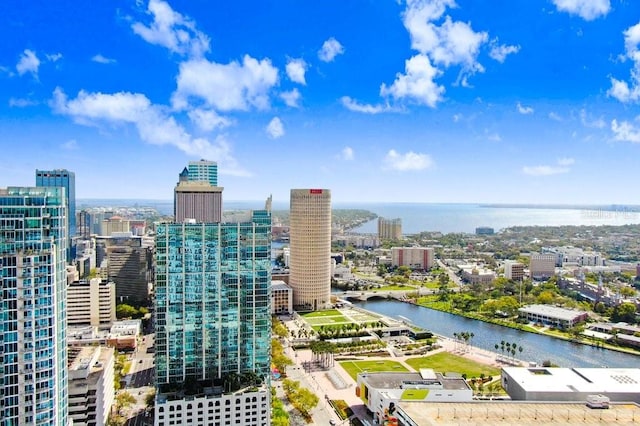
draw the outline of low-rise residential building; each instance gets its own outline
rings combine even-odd
[[[119,350],[134,350],[137,346],[137,340],[142,331],[142,321],[138,319],[139,320],[127,320],[114,322],[110,330],[110,333],[107,339],[107,344]]]
[[[514,261],[508,260],[504,262],[504,274],[507,279],[515,281],[523,281],[525,273],[524,272],[524,264]]]
[[[434,249],[429,247],[392,247],[391,252],[392,266],[397,267],[402,266],[406,266],[412,269],[423,270],[428,270],[432,268],[434,263]]]
[[[631,402],[640,403],[640,368],[586,368],[504,367],[501,376],[502,386],[513,400],[542,401],[586,401],[589,395],[603,395],[607,397],[613,402]]]
[[[110,328],[113,322],[116,321],[116,305],[115,284],[112,282],[104,281],[99,278],[93,278],[89,280],[81,280],[71,283],[67,288],[67,324],[71,326],[88,325],[103,328]]]
[[[471,284],[488,284],[494,281],[496,277],[496,275],[494,271],[487,269],[471,265],[472,266],[465,266],[461,268],[462,274],[461,276],[464,281]]]
[[[271,313],[276,315],[285,314],[291,314],[293,311],[293,289],[283,281],[279,280],[271,280]]]
[[[473,392],[465,379],[459,376],[446,376],[429,369],[423,369],[418,373],[403,372],[393,373],[384,372],[368,373],[361,373],[357,375],[356,393],[363,401],[367,409],[372,412],[375,424],[384,424],[384,422],[393,422],[395,418],[395,409],[400,402],[405,401],[424,402],[466,402],[472,400]]]
[[[114,371],[115,357],[113,348],[97,346],[80,347],[70,348],[69,353],[70,364],[69,369],[69,390],[68,394],[69,416],[73,421],[74,426],[101,426],[107,424],[107,420],[114,401]]]
[[[525,319],[529,322],[538,323],[553,327],[560,329],[569,329],[579,323],[587,321],[588,313],[584,311],[569,309],[548,305],[530,305],[518,309],[519,316]]]

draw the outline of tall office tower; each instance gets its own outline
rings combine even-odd
[[[392,219],[387,219],[379,216],[378,221],[378,238],[381,240],[402,240],[402,222],[400,218]]]
[[[2,286],[0,333],[0,390],[0,425],[45,425],[66,426],[68,417],[68,392],[66,326],[66,285],[65,254],[67,247],[67,210],[66,191],[61,187],[11,187],[0,190],[0,282]]]
[[[203,159],[202,160],[189,162],[188,167],[188,180],[193,181],[204,181],[209,182],[211,186],[217,186],[217,162],[208,161]]]
[[[214,223],[221,222],[222,218],[222,194],[223,188],[217,186],[217,164],[213,162],[202,160],[190,163],[179,175],[179,181],[174,191],[174,213],[175,221],[180,223],[188,219],[192,219],[207,223]]]
[[[271,297],[270,293],[271,271],[271,212],[266,209],[251,212],[246,221],[234,223],[206,222],[207,214],[177,223],[161,223],[156,228],[155,246],[156,250],[155,307],[156,329],[156,425],[183,424],[218,426],[233,424],[269,426],[270,422],[270,363]]]
[[[78,222],[77,232],[80,237],[87,240],[92,232],[92,225],[91,214],[85,210],[81,210],[77,215],[77,224]]]
[[[323,309],[330,305],[331,253],[331,201],[330,190],[324,189],[291,189],[290,199],[290,285],[293,289],[293,304],[295,310],[308,311]]]
[[[129,303],[140,302],[145,303],[149,297],[149,285],[151,281],[152,261],[152,252],[150,248],[142,244],[142,237],[132,236],[129,232],[125,234],[107,237],[101,236],[96,238],[96,260],[103,270],[106,259],[106,275],[108,280],[115,282],[117,303]]]
[[[76,208],[75,185],[75,173],[64,169],[56,169],[48,171],[42,170],[36,170],[36,187],[64,187],[66,191],[67,207],[67,226],[68,232],[67,236],[68,240],[67,247],[67,262],[71,263],[75,257],[75,248],[72,240],[76,233]]]

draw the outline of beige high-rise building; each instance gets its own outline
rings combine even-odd
[[[194,162],[190,162],[179,175],[179,181],[174,191],[174,214],[176,223],[181,223],[187,220],[191,219],[197,222],[212,223],[217,223],[222,221],[222,196],[223,188],[217,185],[217,163],[204,160],[201,160]]]
[[[557,258],[557,254],[539,253],[532,253],[530,259],[530,263],[529,267],[530,271],[530,274],[533,279],[547,279],[555,275],[555,267]]]
[[[324,189],[292,189],[290,197],[290,277],[289,284],[293,289],[293,305],[295,310],[307,311],[320,310],[328,307],[330,303],[331,281],[331,199],[330,190]]]
[[[114,282],[103,281],[97,277],[92,279],[73,282],[67,288],[67,322],[68,326],[89,325],[96,327],[109,328],[116,319],[116,291]]]
[[[383,217],[378,217],[378,238],[381,240],[402,240],[402,222],[400,218],[392,219],[387,219]]]

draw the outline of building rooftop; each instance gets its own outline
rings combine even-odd
[[[610,408],[606,410],[592,410],[582,403],[552,403],[497,401],[482,401],[447,403],[402,401],[398,404],[399,408],[411,418],[416,425],[422,426],[462,424],[469,426],[474,425],[535,425],[596,424],[600,425],[611,424],[636,424],[640,418],[640,407],[636,404],[610,404]]]
[[[94,384],[99,380],[99,375],[93,375],[104,369],[114,356],[112,348],[96,346],[86,346],[71,349],[69,355],[70,366],[69,367],[69,377],[71,384],[78,379],[82,379],[84,384]]]
[[[603,393],[640,393],[640,368],[548,368],[542,367],[528,368],[506,367],[502,370],[520,385],[526,392],[567,392],[567,391],[598,394]]]
[[[274,290],[291,290],[291,287],[287,285],[284,281],[280,280],[274,280],[272,281],[271,282],[271,289]]]
[[[440,385],[444,389],[454,390],[469,389],[468,383],[461,377],[448,377],[444,376],[440,373],[436,373],[431,377],[424,378],[421,373],[401,372],[376,372],[372,373],[360,373],[359,376],[365,377],[369,385],[378,389],[399,389],[408,387],[425,386],[423,387],[434,386],[439,387]]]
[[[529,313],[551,317],[569,321],[574,319],[576,316],[581,315],[585,313],[584,311],[572,310],[549,305],[530,305],[519,309],[520,312]]]

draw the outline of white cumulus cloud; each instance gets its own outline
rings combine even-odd
[[[359,103],[359,102],[353,99],[348,96],[343,96],[340,100],[344,107],[351,111],[369,114],[377,114],[383,112],[389,111],[390,109],[388,105],[375,105]]]
[[[287,106],[295,108],[299,107],[299,103],[301,99],[301,95],[297,88],[295,88],[290,91],[288,91],[280,93],[280,96],[284,101]]]
[[[271,63],[270,59],[257,60],[245,54],[242,63],[234,61],[228,64],[221,64],[202,59],[192,59],[181,63],[177,80],[177,88],[172,97],[173,108],[182,109],[189,107],[189,98],[196,98],[203,101],[209,106],[220,111],[247,110],[253,107],[260,109],[266,109],[270,106],[269,97],[270,91],[278,82],[278,70]]]
[[[443,24],[438,25],[434,22],[441,18],[448,7],[456,7],[454,0],[436,0],[432,1],[416,0],[409,0],[403,16],[403,22],[411,37],[412,48],[430,57],[437,66],[448,67],[454,65],[460,65],[461,69],[457,82],[464,86],[468,85],[467,78],[477,72],[484,72],[484,68],[477,59],[481,46],[488,41],[488,32],[475,32],[469,23],[458,21],[453,21],[450,16],[445,16]]]
[[[628,142],[635,143],[640,143],[640,129],[636,127],[631,123],[627,121],[622,121],[619,123],[615,118],[611,123],[611,129],[614,135],[614,139],[618,141]]]
[[[534,110],[533,108],[528,106],[523,106],[519,101],[517,104],[517,109],[519,113],[525,115],[531,114],[535,111]]]
[[[135,126],[141,140],[149,144],[173,146],[193,157],[206,158],[217,161],[220,166],[221,173],[247,177],[249,173],[239,166],[232,154],[231,146],[224,136],[220,135],[213,140],[193,137],[176,121],[174,117],[166,112],[168,108],[158,105],[154,105],[144,94],[125,92],[120,92],[112,94],[94,93],[80,91],[75,99],[69,99],[62,89],[56,87],[51,102],[51,106],[56,113],[62,114],[70,117],[79,124],[100,126],[106,124],[114,126],[131,125]]]
[[[199,128],[204,131],[211,131],[217,129],[221,129],[230,126],[234,122],[230,119],[219,115],[216,111],[196,108],[188,112],[188,115],[191,121]]]
[[[427,169],[433,166],[433,161],[429,155],[410,151],[404,154],[399,153],[393,149],[390,149],[384,159],[385,167],[387,169],[399,171],[415,171]]]
[[[491,49],[488,55],[493,59],[501,63],[503,63],[508,55],[518,53],[521,47],[518,45],[497,45],[497,39],[492,41],[491,45]]]
[[[283,123],[279,117],[274,117],[268,124],[265,129],[266,132],[271,139],[277,139],[284,136],[285,132]]]
[[[45,55],[48,61],[52,62],[56,62],[61,59],[62,59],[63,55],[60,53],[56,53],[52,54],[47,54]]]
[[[289,79],[294,82],[304,85],[306,85],[305,75],[307,68],[306,62],[302,59],[290,59],[286,65],[286,72]]]
[[[328,62],[332,62],[337,55],[343,54],[345,50],[342,44],[332,36],[323,43],[321,48],[318,52],[318,56],[321,61]]]
[[[567,12],[573,15],[577,15],[585,20],[590,21],[602,16],[606,16],[609,12],[611,8],[610,1],[608,0],[552,0],[558,11]]]
[[[117,61],[114,59],[106,57],[101,54],[96,54],[90,59],[94,62],[105,64],[115,63]]]
[[[209,39],[204,33],[196,29],[195,23],[188,18],[173,10],[167,2],[160,0],[149,0],[147,11],[148,14],[153,16],[153,21],[148,26],[140,22],[135,22],[132,26],[133,31],[147,42],[165,47],[171,51],[178,54],[199,57],[210,50]]]
[[[398,73],[394,82],[391,86],[381,85],[380,92],[382,96],[391,96],[396,99],[408,98],[417,102],[434,108],[439,100],[440,101],[445,90],[443,86],[438,85],[434,80],[441,72],[432,65],[428,57],[423,54],[419,54],[405,61],[405,74]]]
[[[612,85],[607,94],[615,98],[624,103],[635,102],[640,99],[640,51],[639,47],[640,41],[640,22],[624,31],[625,49],[625,54],[622,59],[630,59],[633,63],[633,67],[631,71],[630,82],[611,78]]]
[[[561,158],[556,161],[556,164],[552,165],[524,166],[522,169],[522,173],[532,176],[548,176],[567,173],[571,170],[570,166],[574,164],[575,160],[572,158]]]
[[[23,75],[26,73],[30,73],[37,78],[38,74],[38,70],[41,63],[37,56],[35,52],[29,49],[25,49],[21,55],[19,60],[16,66],[16,69],[19,75]]]

